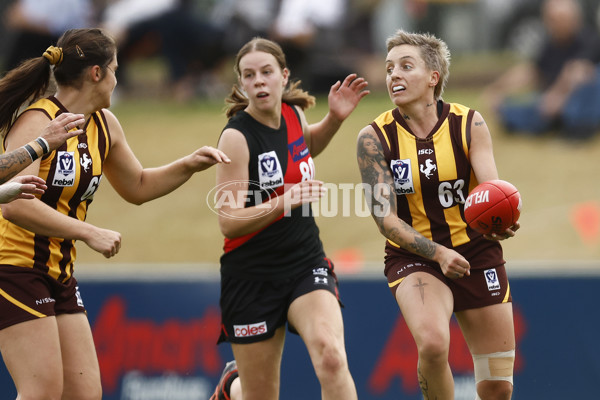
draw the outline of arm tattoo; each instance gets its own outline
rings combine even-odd
[[[24,148],[19,148],[15,150],[1,155],[0,156],[0,184],[2,184],[9,180],[28,165],[32,162],[27,152]]]
[[[365,198],[371,213],[380,231],[386,238],[406,249],[430,259],[434,256],[437,246],[434,242],[427,239],[409,225],[398,218],[399,224],[386,227],[383,222],[387,215],[397,216],[397,204],[393,178],[384,156],[382,145],[375,135],[371,133],[363,133],[359,139],[357,150],[357,159],[362,178]],[[407,232],[412,236],[412,240],[406,241]]]
[[[432,258],[434,256],[436,249],[436,244],[422,236],[422,235],[415,231],[416,233],[414,236],[414,241],[415,242],[411,243],[411,247],[415,253],[422,255],[428,258]]]
[[[412,227],[401,220],[403,231],[412,234],[413,239],[412,241],[408,241],[402,237],[398,228],[391,229],[386,232],[386,237],[395,243],[408,250],[429,259],[432,259],[436,252],[437,244],[434,242],[426,238]]]
[[[362,178],[366,201],[373,217],[381,231],[384,217],[395,209],[395,197],[392,192],[393,180],[386,163],[381,144],[377,138],[372,133],[365,133],[359,140],[357,151],[357,158]]]
[[[475,126],[481,126],[485,124],[485,121],[476,121],[474,122]]]

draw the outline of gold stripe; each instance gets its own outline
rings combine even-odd
[[[437,171],[440,182],[447,181],[456,180],[457,178],[456,160],[455,160],[452,142],[452,138],[450,134],[450,128],[448,119],[446,119],[434,136],[434,146],[438,169]]]
[[[41,318],[43,317],[47,317],[47,315],[40,313],[37,311],[29,307],[15,299],[7,293],[4,290],[0,289],[0,294],[10,302],[17,306],[18,307],[30,313],[31,314]]]
[[[390,288],[400,284],[405,278],[401,278],[393,282],[389,283],[388,284]]]
[[[401,248],[401,246],[392,241],[388,239],[388,241],[387,239],[388,243],[397,248]]]
[[[383,113],[376,118],[374,122],[379,128],[384,137],[385,141],[386,139],[387,148],[390,148],[390,144],[388,136],[386,130],[381,128],[387,125],[388,125],[394,121],[392,113],[393,110],[386,111],[388,112]]]
[[[510,293],[510,285],[508,281],[507,282],[507,289],[506,294],[502,302],[503,303],[509,302],[508,301],[508,300]]]
[[[431,221],[427,218],[422,195],[419,166],[419,162],[415,137],[404,129],[401,125],[397,123],[399,158],[404,160],[409,158],[411,165],[412,179],[414,187],[415,193],[406,196],[412,217],[412,227],[428,239],[432,240],[431,225]]]

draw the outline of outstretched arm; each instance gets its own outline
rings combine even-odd
[[[115,116],[110,111],[104,110],[109,125],[112,137],[112,145],[104,166],[104,172],[111,184],[120,196],[127,201],[134,204],[141,204],[163,196],[175,190],[188,180],[197,172],[204,170],[218,163],[230,163],[229,158],[220,150],[207,146],[201,147],[190,154],[163,166],[152,168],[144,168],[134,154],[127,142],[121,126]]]
[[[324,150],[340,127],[343,121],[351,114],[358,104],[360,100],[370,93],[367,89],[368,84],[364,78],[360,77],[356,74],[350,74],[345,78],[343,82],[337,81],[331,88],[328,96],[329,112],[319,123],[312,124],[305,129],[305,135],[306,141],[312,156],[315,157]]]

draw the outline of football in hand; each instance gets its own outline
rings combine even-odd
[[[465,219],[468,225],[473,229],[482,234],[503,234],[506,229],[512,226],[519,219],[522,202],[520,194],[516,187],[510,183],[502,180],[490,180],[482,183],[476,186],[469,194],[466,200],[464,209]]]

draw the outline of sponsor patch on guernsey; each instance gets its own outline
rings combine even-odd
[[[56,157],[56,168],[54,176],[52,180],[52,185],[56,186],[60,186],[64,187],[73,186],[75,181],[75,171],[74,152],[58,151]]]
[[[393,176],[394,182],[395,193],[398,195],[402,195],[415,193],[412,175],[412,168],[410,159],[396,159],[390,161],[390,168]]]
[[[234,337],[249,337],[261,335],[267,333],[267,325],[265,321],[253,324],[241,325],[233,325],[234,331]]]
[[[292,143],[288,144],[288,149],[291,155],[294,162],[296,162],[306,157],[309,153],[309,151],[303,136],[300,136],[297,140]]]
[[[283,186],[284,182],[283,174],[281,168],[281,166],[275,151],[272,151],[263,153],[258,156],[258,166],[260,189],[269,189]]]

